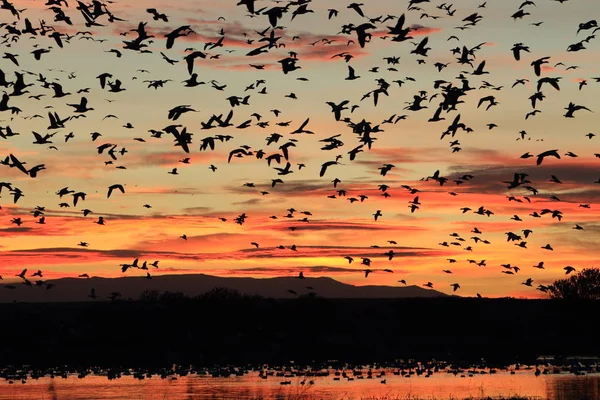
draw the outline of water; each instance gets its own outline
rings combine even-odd
[[[160,375],[140,380],[128,375],[111,381],[104,376],[89,375],[80,380],[75,374],[64,379],[46,377],[35,380],[29,378],[26,383],[2,381],[0,385],[0,400],[9,399],[89,400],[96,399],[135,400],[193,400],[345,400],[378,399],[382,400],[431,399],[442,400],[449,399],[478,398],[483,396],[500,397],[519,396],[552,400],[600,400],[600,373],[578,376],[568,373],[535,375],[532,369],[515,371],[514,375],[502,370],[495,374],[454,375],[446,372],[438,372],[429,377],[413,375],[409,378],[393,374],[393,370],[386,370],[385,376],[377,378],[348,380],[342,377],[336,381],[333,374],[323,377],[284,377],[270,376],[266,379],[261,379],[256,372],[250,372],[245,375],[220,378],[193,374],[182,377],[161,379]],[[290,381],[291,384],[281,385],[281,381]],[[386,380],[386,384],[381,383],[382,378]]]

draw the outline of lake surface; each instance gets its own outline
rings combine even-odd
[[[12,384],[4,380],[0,382],[0,400],[13,399],[91,400],[96,399],[135,400],[149,400],[153,399],[170,400],[305,400],[416,399],[459,399],[486,396],[512,396],[516,395],[549,400],[600,400],[600,374],[594,373],[579,376],[569,373],[535,375],[533,368],[514,372],[500,371],[494,374],[455,375],[444,371],[435,373],[429,377],[413,375],[409,377],[394,375],[392,370],[374,370],[373,379],[359,379],[349,380],[343,377],[335,380],[334,370],[329,376],[315,377],[287,377],[269,376],[264,380],[254,370],[242,376],[212,378],[206,375],[192,374],[177,378],[154,376],[140,380],[129,375],[109,381],[105,376],[89,375],[80,380],[77,376],[29,379],[24,384],[17,380]],[[381,371],[385,371],[385,376],[375,377]],[[352,372],[348,370],[348,376],[352,377]],[[291,384],[282,385],[283,380]],[[386,384],[380,383],[385,378]]]

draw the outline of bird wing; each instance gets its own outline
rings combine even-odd
[[[328,165],[328,163],[324,163],[321,168],[319,176],[322,177],[323,177],[326,172]]]

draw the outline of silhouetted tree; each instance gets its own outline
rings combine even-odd
[[[573,300],[600,300],[600,269],[596,268],[587,268],[589,269],[584,269],[576,274],[564,279],[556,280],[548,289],[548,294],[552,299]]]
[[[205,293],[198,296],[199,299],[204,300],[240,300],[244,297],[238,290],[221,287],[216,287],[211,290]]]
[[[190,298],[183,293],[178,291],[179,292],[172,292],[166,291],[160,295],[160,301],[163,302],[173,302],[178,301],[189,300]]]
[[[157,290],[145,290],[140,294],[139,299],[140,301],[151,302],[155,302],[159,300],[160,294]]]

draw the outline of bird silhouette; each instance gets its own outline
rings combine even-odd
[[[548,150],[546,151],[541,153],[537,155],[536,165],[541,165],[546,157],[554,157],[558,159],[560,159],[561,158],[559,154],[558,155],[558,150]]]
[[[110,186],[109,185],[107,196],[107,198],[110,198],[111,195],[114,190],[118,190],[122,192],[124,195],[125,191],[123,185],[119,184],[115,184]]]

